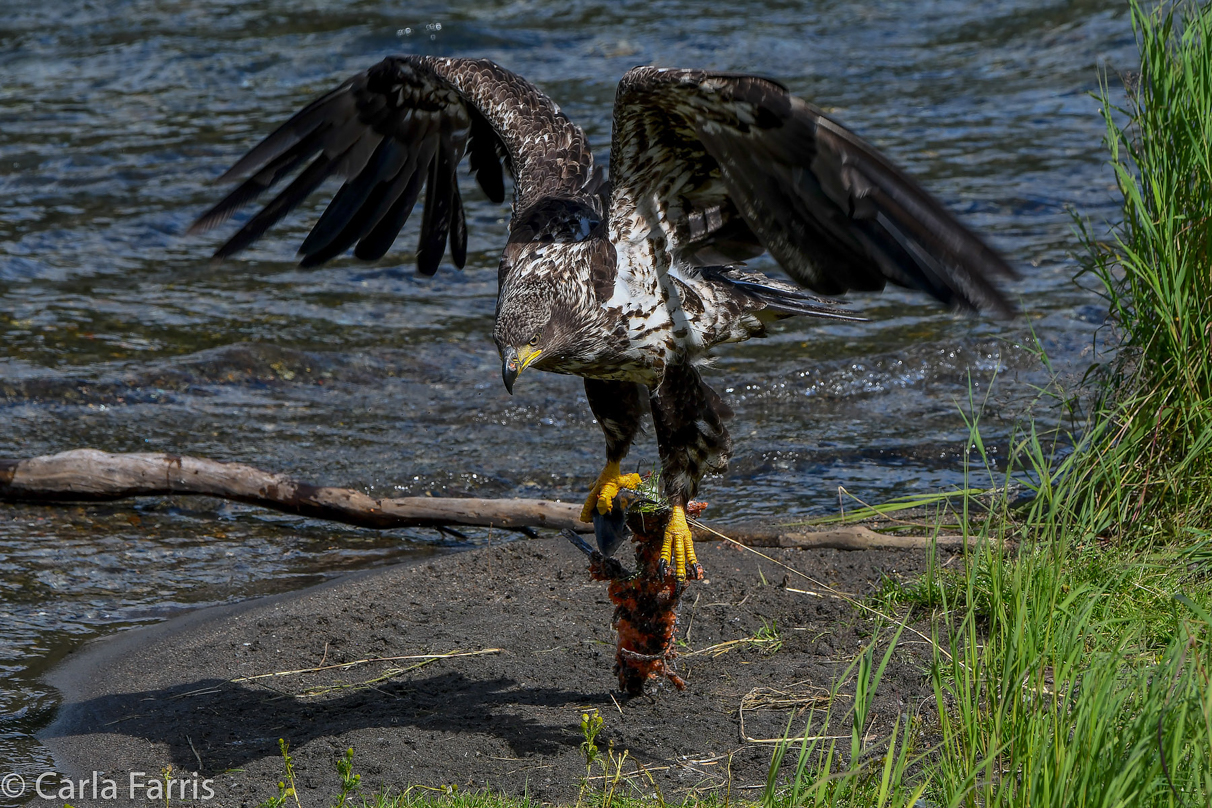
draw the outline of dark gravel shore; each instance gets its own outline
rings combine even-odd
[[[689,686],[684,693],[662,684],[643,697],[627,700],[615,690],[610,604],[603,584],[587,580],[585,558],[561,539],[518,542],[350,576],[302,592],[204,611],[88,645],[47,677],[65,696],[59,718],[41,735],[64,774],[114,779],[119,797],[128,799],[131,770],[155,776],[171,763],[177,777],[211,779],[212,805],[251,806],[272,795],[284,772],[277,739],[289,741],[303,806],[327,805],[339,786],[333,762],[350,746],[366,790],[455,784],[461,789],[487,787],[551,802],[573,801],[586,768],[579,753],[581,712],[595,707],[606,721],[598,743],[643,764],[668,800],[692,789],[731,789],[736,797],[757,796],[773,747],[743,740],[738,707],[757,688],[773,688],[807,697],[827,690],[869,639],[872,625],[854,607],[770,561],[731,546],[702,545],[699,552],[710,580],[690,584],[677,632],[693,650],[749,637],[774,622],[783,645],[775,651],[740,642],[722,654],[685,655],[674,664]],[[768,555],[839,591],[863,595],[872,592],[884,575],[913,575],[925,567],[925,553],[773,550]],[[906,643],[896,655],[877,696],[872,734],[887,732],[896,715],[913,712],[929,698],[926,645]],[[744,733],[754,740],[782,735],[789,712],[756,708],[744,711]],[[500,652],[440,659],[393,676],[390,671],[417,665],[413,659],[328,668],[361,659],[493,650]],[[90,786],[70,800],[75,807],[116,802],[92,799]],[[625,769],[631,786],[652,788],[630,761]],[[318,667],[323,670],[233,682],[239,678]],[[842,697],[834,708],[844,714],[850,701]]]

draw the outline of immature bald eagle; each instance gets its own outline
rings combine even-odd
[[[357,258],[376,261],[389,250],[425,186],[423,221],[416,259],[419,272],[433,276],[449,245],[454,265],[464,267],[468,234],[455,171],[464,154],[487,197],[504,200],[502,160],[514,181],[513,211],[502,259],[494,334],[508,390],[527,367],[584,377],[588,402],[605,435],[607,461],[588,498],[581,518],[609,511],[617,491],[640,480],[619,470],[646,409],[651,409],[662,468],[662,482],[672,510],[661,553],[662,570],[679,578],[701,576],[683,509],[706,472],[723,469],[730,453],[727,406],[700,377],[695,365],[715,345],[763,335],[766,321],[792,315],[848,317],[831,303],[729,262],[769,252],[796,282],[820,294],[882,289],[887,282],[918,289],[959,308],[1010,315],[1013,308],[991,280],[1015,275],[1008,265],[898,168],[846,128],[775,81],[750,75],[639,67],[623,76],[615,100],[610,183],[603,182],[582,131],[537,87],[490,61],[410,56],[389,57],[305,107],[230,168],[220,180],[247,179],[192,226],[191,233],[210,229],[301,166],[298,176],[215,253],[227,257],[248,246],[331,175],[345,181],[300,248],[302,266],[318,265],[353,247]]]

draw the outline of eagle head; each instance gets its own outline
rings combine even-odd
[[[582,307],[575,291],[555,278],[537,274],[522,278],[513,278],[502,286],[498,300],[494,339],[502,358],[502,375],[507,390],[512,393],[514,381],[521,372],[532,365],[541,369],[559,372],[565,362],[578,357],[583,351],[586,341],[584,318],[575,316]]]
[[[593,280],[606,268],[613,270],[615,259],[598,207],[587,200],[544,197],[514,218],[499,272],[499,291],[494,338],[503,361],[502,376],[510,394],[517,375],[531,365],[554,372],[573,372],[602,351],[600,312]]]

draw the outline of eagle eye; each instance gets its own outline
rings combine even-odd
[[[536,333],[529,341],[529,345],[533,347],[539,343],[540,338],[540,334]]]

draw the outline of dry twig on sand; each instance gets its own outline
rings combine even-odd
[[[253,682],[264,685],[266,679],[322,672],[337,669],[344,670],[363,665],[379,662],[414,661],[415,664],[405,667],[392,666],[387,668],[379,675],[366,680],[352,683],[337,683],[311,687],[295,694],[285,694],[300,698],[319,696],[338,691],[363,689],[372,687],[402,674],[424,667],[436,661],[454,658],[497,654],[503,651],[499,647],[474,651],[463,652],[457,650],[445,653],[435,654],[408,655],[387,657],[372,657],[309,668],[279,671],[232,679],[231,684]]]
[[[749,737],[745,728],[745,711],[753,712],[761,710],[794,710],[797,716],[807,709],[829,705],[830,697],[827,690],[817,687],[800,688],[806,683],[796,682],[783,689],[764,687],[754,688],[743,697],[738,708],[739,727],[742,740],[749,743],[768,744],[799,742],[806,740],[803,736],[762,739]],[[816,740],[840,738],[845,736],[819,736],[808,740]]]

